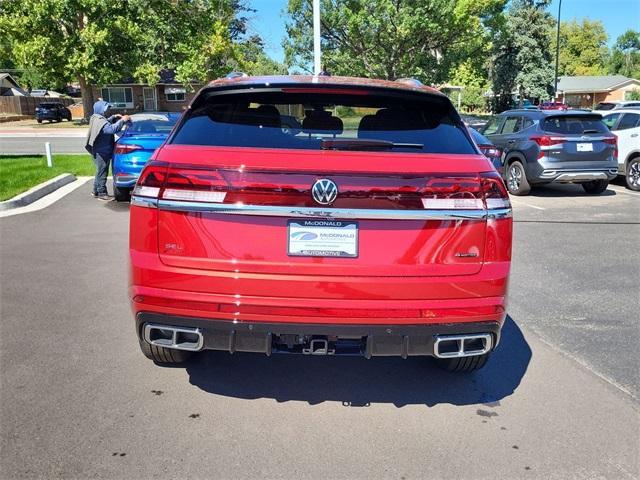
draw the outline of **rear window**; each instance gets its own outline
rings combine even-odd
[[[339,92],[305,87],[293,87],[289,89],[248,92],[204,92],[195,102],[169,143],[175,144],[298,149],[381,150],[426,153],[472,154],[476,152],[463,124],[447,98],[423,94],[415,95],[358,90],[351,92],[341,87]]]
[[[545,119],[542,127],[544,131],[551,133],[572,135],[573,134],[598,133],[608,133],[609,130],[602,120],[600,116],[588,116],[584,115],[576,116],[567,115],[563,116],[551,117]]]
[[[597,107],[595,108],[598,110],[612,110],[617,105],[613,103],[600,102],[602,103],[598,103]]]
[[[126,133],[130,135],[133,134],[169,134],[180,116],[168,115],[159,115],[149,114],[151,115],[146,115],[141,118],[132,117],[132,124],[127,128]]]

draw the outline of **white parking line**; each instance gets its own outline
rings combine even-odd
[[[613,190],[618,193],[622,193],[630,195],[639,196],[640,196],[640,192],[636,192],[630,191],[624,187],[620,187],[616,188],[616,186],[609,185],[609,189]]]
[[[540,210],[546,210],[545,208],[530,204],[523,201],[518,198],[519,199],[517,199],[512,196],[511,198],[510,196],[510,200],[513,204],[515,200],[516,205],[519,204],[521,204],[529,207],[532,208]]]

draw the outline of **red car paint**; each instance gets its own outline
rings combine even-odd
[[[366,218],[371,210],[409,212],[425,209],[432,197],[435,202],[468,190],[466,204],[491,212],[492,207],[510,208],[503,184],[490,163],[481,153],[463,154],[327,150],[186,145],[171,144],[171,139],[159,149],[141,176],[137,187],[153,188],[149,197],[134,194],[130,217],[130,296],[134,315],[154,313],[174,317],[227,322],[232,325],[270,323],[300,325],[301,331],[313,333],[313,325],[354,326],[445,325],[474,322],[503,325],[511,256],[512,222],[509,214],[481,219],[426,219]],[[292,256],[287,254],[288,216],[229,214],[223,211],[179,211],[157,208],[157,200],[180,194],[184,187],[191,191],[224,192],[224,200],[217,204],[336,209],[352,210],[358,223],[358,253],[357,258]],[[369,87],[397,90],[423,91],[427,95],[436,95],[435,90],[394,82],[322,77],[318,81],[345,95],[341,88],[359,86],[358,95],[366,94]],[[338,185],[340,194],[330,206],[319,206],[311,197],[311,187],[318,178],[329,178]],[[277,86],[282,78],[220,80],[203,89]],[[313,92],[318,84],[309,77],[286,77],[287,89]]]

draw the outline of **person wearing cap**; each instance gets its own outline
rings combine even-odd
[[[93,187],[93,196],[101,200],[111,200],[112,197],[108,195],[106,184],[110,163],[113,156],[115,141],[114,135],[122,130],[126,123],[130,122],[130,116],[113,115],[107,118],[106,115],[111,105],[107,102],[101,99],[93,105],[93,114],[90,118],[89,129],[87,136],[86,149],[92,156],[96,168],[96,172]]]

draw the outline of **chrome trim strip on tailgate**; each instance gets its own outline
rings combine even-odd
[[[468,210],[459,209],[439,210],[401,210],[379,209],[361,209],[298,207],[231,204],[166,200],[161,200],[136,196],[131,196],[131,205],[170,211],[194,212],[241,215],[270,216],[300,218],[372,219],[413,220],[484,220],[488,218],[511,218],[511,208]]]

